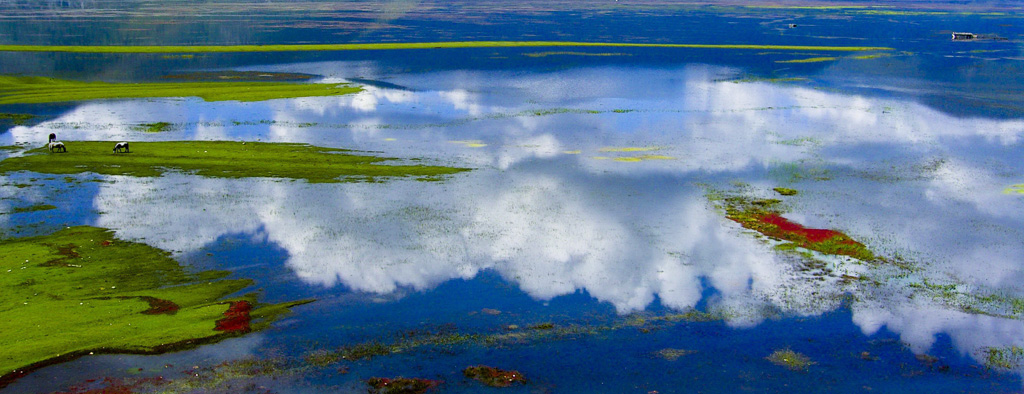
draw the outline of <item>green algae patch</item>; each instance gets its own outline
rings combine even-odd
[[[697,351],[693,350],[685,349],[664,348],[656,352],[659,357],[669,361],[675,361],[680,358],[686,356],[696,353]]]
[[[286,82],[178,82],[132,83],[86,82],[40,77],[12,76],[0,76],[0,104],[32,104],[112,99],[187,97],[198,97],[208,101],[223,101],[232,100],[248,102],[290,98],[345,95],[362,91],[360,87],[347,84],[290,83]]]
[[[465,368],[462,372],[465,377],[473,379],[486,385],[492,387],[509,387],[515,383],[525,383],[526,379],[518,371],[512,370],[505,370],[483,365],[478,365]]]
[[[88,172],[110,175],[124,175],[144,177],[159,176],[169,171],[182,171],[208,177],[230,178],[263,177],[301,179],[315,183],[368,180],[384,177],[417,177],[421,179],[431,179],[468,170],[463,168],[420,165],[389,165],[383,163],[394,159],[373,156],[352,154],[346,150],[313,146],[309,144],[211,141],[131,142],[130,153],[112,153],[115,141],[65,141],[67,153],[51,153],[43,147],[31,150],[24,155],[0,161],[0,174],[16,171],[26,171],[54,174],[74,174]]]
[[[6,240],[0,244],[0,285],[4,290],[0,294],[0,342],[5,346],[0,355],[0,388],[35,368],[95,353],[127,353],[152,354],[187,348],[264,328],[284,309],[307,301],[267,306],[256,303],[254,295],[225,298],[251,285],[252,281],[244,279],[223,279],[230,273],[225,271],[188,272],[166,252],[143,244],[119,240],[109,230],[86,226],[68,228],[49,235]]]
[[[792,196],[798,194],[798,191],[794,189],[781,187],[776,187],[772,189],[777,193],[784,196]]]
[[[583,52],[561,51],[551,51],[547,52],[524,53],[524,56],[536,58],[539,58],[551,56],[581,56],[600,57],[623,56],[632,56],[631,54],[623,53],[597,53]]]
[[[1005,194],[1024,194],[1024,184],[1016,184],[1008,186],[1005,190],[1004,188],[1003,192]]]
[[[837,60],[837,57],[812,57],[814,58],[794,59],[792,60],[776,61],[776,63],[810,63],[825,62]]]
[[[13,208],[10,213],[16,214],[19,213],[35,212],[39,211],[52,210],[58,207],[48,204],[38,204],[31,206],[27,207],[23,207]]]
[[[485,147],[488,145],[482,141],[478,140],[454,140],[448,142],[460,145],[470,148],[480,148]]]
[[[137,130],[152,133],[158,133],[168,131],[173,128],[173,124],[166,122],[155,122],[153,123],[148,123],[140,124],[134,128]]]
[[[774,350],[766,359],[776,365],[782,366],[794,371],[802,371],[807,369],[811,365],[815,364],[810,358],[802,354],[789,349]]]
[[[80,53],[220,53],[243,52],[288,52],[313,51],[376,50],[435,49],[474,48],[563,47],[607,47],[720,49],[776,50],[799,51],[844,51],[848,52],[890,50],[894,48],[882,47],[774,45],[736,44],[689,44],[643,43],[585,42],[555,41],[453,41],[449,42],[366,43],[340,44],[296,44],[274,45],[219,45],[197,46],[86,46],[34,45],[0,45],[0,51],[17,52],[57,52]]]

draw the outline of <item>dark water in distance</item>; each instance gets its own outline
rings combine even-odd
[[[30,172],[0,175],[0,208],[52,203],[57,210],[0,216],[0,228],[7,237],[47,233],[66,225],[88,224],[114,229],[118,236],[165,249],[196,269],[225,269],[253,280],[267,303],[316,297],[268,330],[187,351],[157,356],[92,356],[38,370],[2,391],[52,393],[93,378],[159,375],[166,364],[207,367],[247,357],[299,359],[308,352],[425,333],[461,333],[493,336],[544,323],[581,329],[552,336],[533,334],[492,346],[476,344],[435,345],[332,367],[304,369],[276,380],[255,378],[251,392],[366,392],[364,380],[378,375],[442,379],[441,393],[493,391],[460,375],[465,366],[483,364],[521,371],[529,383],[502,390],[513,392],[1020,392],[1020,371],[986,368],[986,349],[1024,347],[1024,325],[1017,317],[967,312],[954,301],[919,290],[922,283],[954,284],[963,294],[1021,296],[1024,206],[1015,186],[1024,183],[1020,11],[1011,4],[973,5],[966,9],[924,2],[881,8],[771,8],[643,2],[523,3],[358,2],[240,3],[204,2],[89,2],[39,3],[0,1],[0,44],[199,45],[492,40],[538,40],[892,47],[863,53],[717,49],[615,48],[495,48],[238,54],[67,54],[0,52],[0,73],[123,82],[158,81],[169,74],[224,70],[306,73],[316,81],[360,83],[367,88],[357,95],[244,103],[177,99],[117,100],[45,105],[0,106],[0,112],[40,115],[24,125],[1,124],[0,145],[42,141],[51,131],[68,140],[258,140],[342,147],[475,168],[441,182],[315,184],[267,179],[213,179],[178,173],[157,178],[80,175],[80,183]],[[838,229],[885,256],[901,256],[922,268],[905,276],[833,256],[818,255],[836,274],[819,280],[800,267],[800,260],[742,228],[709,199],[709,190],[772,197],[778,186],[796,189],[786,217],[809,227]],[[779,348],[806,354],[815,364],[792,372],[765,359]],[[725,312],[723,320],[648,323],[690,309]],[[953,43],[951,31],[969,31],[1000,38]],[[165,133],[144,133],[136,125],[163,121],[175,125]],[[874,287],[844,281],[841,275],[880,278]],[[234,392],[237,388],[199,386],[196,392]],[[665,357],[667,348],[693,351],[679,358]],[[818,57],[837,59],[805,63],[779,63]]]

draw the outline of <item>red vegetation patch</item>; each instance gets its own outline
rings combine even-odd
[[[826,229],[811,229],[790,221],[775,213],[770,212],[750,215],[730,215],[728,218],[739,223],[744,227],[757,231],[769,237],[791,242],[801,247],[827,254],[849,256],[866,261],[874,259],[874,255],[862,244],[840,232]]]
[[[243,301],[232,302],[230,306],[224,313],[225,317],[216,321],[215,330],[229,332],[247,332],[251,330],[250,325],[251,319],[249,313],[252,307],[248,301],[242,300]]]
[[[149,303],[150,309],[140,312],[143,314],[153,315],[158,314],[174,314],[181,308],[177,304],[171,301],[147,296],[142,296],[141,298]]]
[[[487,366],[479,365],[466,368],[462,373],[467,377],[474,379],[492,387],[508,387],[517,382],[521,383],[525,383],[525,378],[517,371],[512,370],[510,371],[503,370]]]
[[[420,394],[440,385],[443,381],[417,378],[379,378],[375,377],[367,380],[366,382],[370,387],[372,393],[389,394]]]
[[[105,240],[101,242],[100,245],[105,247],[108,246],[112,245],[113,242],[110,240]]]
[[[833,230],[823,229],[812,229],[806,228],[800,224],[794,223],[776,214],[766,214],[757,218],[760,222],[776,226],[778,230],[777,234],[766,234],[794,242],[805,241],[812,243],[819,243],[830,239],[837,238],[836,241],[849,244],[860,244],[848,237],[844,234]]]

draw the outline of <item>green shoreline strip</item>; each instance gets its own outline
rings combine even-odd
[[[109,99],[175,97],[199,97],[207,101],[221,101],[234,100],[248,102],[276,99],[344,95],[362,91],[361,87],[339,83],[241,82],[179,82],[133,83],[86,82],[41,77],[0,76],[0,104],[34,104]]]
[[[859,51],[894,50],[887,47],[765,45],[739,44],[674,44],[640,43],[574,42],[556,41],[458,41],[450,42],[384,43],[328,44],[258,45],[161,46],[57,46],[35,45],[0,45],[0,51],[21,52],[59,52],[82,53],[204,53],[227,52],[275,52],[308,51],[381,50],[456,48],[540,47],[621,47],[666,48],[729,49],[812,51]]]
[[[111,175],[124,175],[140,177],[156,177],[170,171],[179,171],[207,177],[228,178],[266,177],[271,178],[300,179],[313,183],[368,181],[379,181],[385,178],[407,177],[420,180],[441,180],[444,176],[470,170],[465,168],[411,164],[385,164],[395,159],[374,156],[354,154],[350,151],[295,143],[277,143],[214,141],[130,142],[130,153],[113,153],[114,141],[63,141],[67,149],[66,153],[53,153],[44,148],[28,150],[25,155],[0,160],[0,174],[19,171],[55,174],[74,174],[88,172]]]

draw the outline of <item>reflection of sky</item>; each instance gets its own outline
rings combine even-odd
[[[94,204],[102,214],[96,224],[115,229],[119,235],[182,253],[193,252],[224,235],[260,231],[288,253],[288,266],[306,283],[383,294],[406,288],[425,290],[452,279],[473,277],[483,270],[494,270],[535,298],[543,300],[582,291],[625,312],[642,310],[657,299],[664,305],[682,309],[696,305],[708,286],[715,291],[709,305],[731,311],[732,325],[756,325],[771,308],[809,316],[836,308],[838,293],[864,291],[855,285],[809,281],[793,262],[738,228],[705,200],[702,184],[741,180],[766,190],[792,180],[786,172],[815,167],[828,168],[831,182],[797,182],[793,219],[810,226],[841,229],[879,251],[907,253],[924,261],[924,278],[955,279],[975,289],[1019,292],[1022,218],[1020,196],[1002,194],[1005,186],[1022,182],[1019,148],[1023,121],[955,118],[913,102],[838,94],[799,85],[720,81],[736,74],[732,69],[689,66],[669,69],[593,68],[522,75],[503,71],[397,75],[382,82],[409,88],[369,87],[357,95],[248,103],[160,100],[90,103],[40,125],[14,127],[0,142],[36,141],[55,129],[62,139],[254,139],[303,142],[385,152],[391,156],[420,157],[479,168],[441,183],[398,181],[382,184],[309,184],[288,181],[199,179],[178,175],[154,179],[115,177],[116,183],[102,185]],[[967,353],[981,346],[1021,344],[1023,326],[1017,321],[961,313],[919,296],[906,302],[873,301],[863,293],[864,301],[854,305],[854,320],[868,334],[885,325],[921,352],[945,332]],[[272,71],[307,72],[338,82],[346,77],[379,79],[370,63],[314,63],[272,67]],[[175,130],[156,134],[141,133],[132,126],[155,121],[175,122]],[[836,271],[859,275],[871,269],[835,260]],[[635,163],[613,160],[646,154],[660,157]],[[607,151],[626,147],[650,147],[644,152]],[[531,111],[573,109],[537,116]]]

